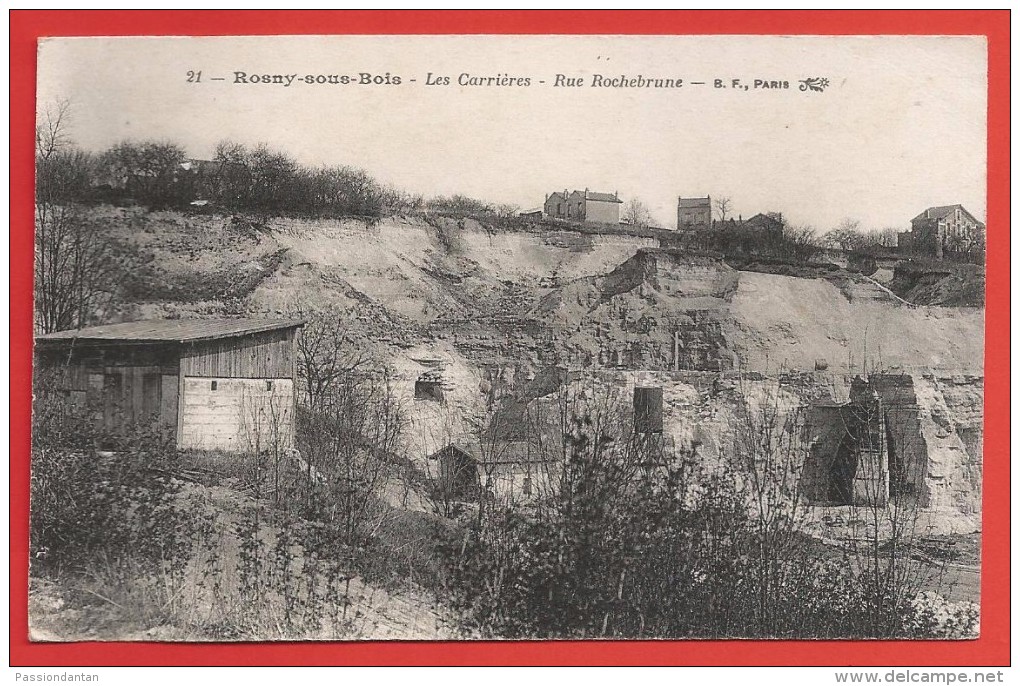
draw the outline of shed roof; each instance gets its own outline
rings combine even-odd
[[[199,319],[147,320],[98,326],[55,332],[37,336],[36,341],[42,344],[51,344],[74,341],[83,342],[140,343],[184,343],[242,336],[274,330],[301,327],[305,322],[299,319],[265,319],[237,318],[233,319]]]
[[[475,437],[461,436],[430,455],[428,459],[438,459],[448,452],[454,452],[479,464],[496,465],[517,465],[533,463],[545,463],[555,461],[556,457],[525,441],[509,441],[503,442],[483,448]]]

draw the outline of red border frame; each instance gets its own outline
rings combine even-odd
[[[11,110],[11,287],[10,658],[11,666],[110,665],[582,665],[1009,665],[1009,473],[1009,11],[412,11],[47,11],[15,10],[10,12]],[[834,642],[830,641],[734,642],[411,642],[220,644],[104,643],[34,644],[27,641],[27,580],[31,347],[32,343],[33,161],[37,38],[47,36],[124,35],[412,34],[557,34],[564,25],[577,34],[898,34],[986,35],[989,55],[988,162],[988,242],[985,368],[996,372],[985,377],[984,503],[981,638],[965,642]]]

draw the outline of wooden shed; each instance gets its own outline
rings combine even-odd
[[[295,397],[295,347],[297,331],[305,322],[297,320],[239,319],[205,319],[201,320],[149,320],[50,333],[36,337],[36,373],[51,375],[47,381],[72,401],[94,409],[97,424],[106,435],[119,435],[137,428],[157,427],[175,440],[178,449],[226,450],[234,452],[265,448],[271,442],[288,447],[292,444]]]
[[[436,463],[436,486],[452,498],[475,502],[481,494],[503,501],[528,502],[548,496],[559,474],[560,466],[556,457],[540,446],[525,440],[499,441],[483,446],[473,437],[463,437],[458,441],[450,443],[428,457]]]

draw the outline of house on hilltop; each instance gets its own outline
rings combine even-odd
[[[565,190],[561,192],[555,192],[547,196],[543,208],[545,215],[550,218],[563,219],[589,223],[610,224],[620,224],[620,206],[622,202],[618,197],[618,193],[611,194],[596,192],[586,189],[582,192],[575,190],[571,192]]]
[[[985,224],[978,220],[960,204],[953,205],[930,207],[912,219],[910,232],[899,233],[897,245],[902,252],[916,254],[940,260],[947,256],[966,257],[983,257],[985,241]]]
[[[713,228],[717,231],[734,231],[741,230],[752,233],[779,236],[783,235],[784,223],[781,213],[768,212],[770,213],[759,213],[746,220],[741,217],[713,222]]]
[[[782,234],[784,226],[782,214],[769,212],[771,213],[759,213],[741,223],[743,228],[773,234]]]
[[[149,320],[50,333],[36,337],[36,373],[45,379],[51,391],[94,413],[95,425],[103,435],[123,435],[138,429],[159,431],[172,440],[178,449],[245,451],[257,446],[289,447],[293,444],[295,393],[295,348],[297,331],[305,322],[297,320],[237,319]]]
[[[677,231],[697,231],[712,228],[712,208],[710,196],[702,198],[678,198],[677,225]]]

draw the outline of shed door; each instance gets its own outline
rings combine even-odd
[[[176,431],[178,416],[178,376],[174,374],[161,374],[160,406],[160,424],[164,432],[169,436],[173,437]]]
[[[102,377],[103,412],[101,426],[104,433],[110,436],[125,435],[138,430],[147,431],[163,426],[168,428],[168,409],[163,401],[164,381],[158,367],[143,368],[139,367],[127,367],[121,368],[107,367]],[[176,405],[174,401],[172,412],[176,416]]]
[[[103,421],[102,425],[104,433],[108,435],[115,435],[121,433],[128,421],[125,417],[125,405],[124,378],[121,370],[110,370],[103,374]]]
[[[157,424],[160,416],[161,375],[158,371],[154,373],[148,372],[141,374],[141,415],[135,418],[138,424]]]

